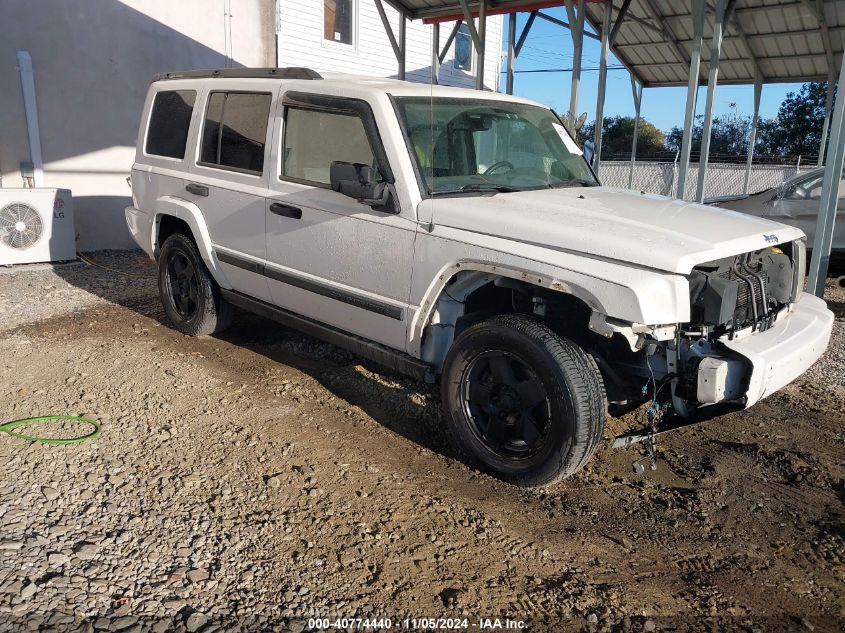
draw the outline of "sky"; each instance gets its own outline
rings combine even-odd
[[[515,64],[516,71],[549,68],[571,68],[573,57],[572,41],[568,30],[541,19],[536,19]],[[514,94],[541,102],[562,113],[569,110],[571,72],[545,73],[518,73],[514,74]],[[644,88],[640,115],[664,131],[683,126],[686,86],[669,88]],[[594,121],[597,95],[600,45],[596,39],[584,38],[578,114],[587,111],[587,121]],[[606,117],[616,115],[633,116],[635,112],[629,72],[623,68],[608,71],[607,88],[604,113]],[[753,112],[753,86],[717,85],[714,101],[714,116],[731,113],[731,104],[735,102],[738,114],[750,116]],[[770,84],[763,86],[760,107],[760,117],[768,118],[774,117],[787,92],[796,92],[802,84]],[[702,87],[698,92],[696,114],[703,114],[707,90]],[[543,11],[567,22],[565,8],[560,7]],[[518,13],[517,38],[521,32],[528,14]],[[503,52],[507,52],[507,18],[505,18]],[[610,67],[622,65],[611,55],[608,62]],[[504,91],[505,77],[502,73],[501,86]]]

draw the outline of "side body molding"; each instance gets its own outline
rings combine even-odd
[[[162,196],[156,200],[152,236],[151,234],[153,252],[157,255],[160,249],[158,242],[159,229],[162,217],[167,216],[173,216],[187,223],[191,230],[202,258],[218,285],[223,288],[231,290],[232,286],[222,269],[212,247],[212,241],[201,211],[195,204],[173,196]]]

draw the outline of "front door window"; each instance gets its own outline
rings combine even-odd
[[[343,112],[324,111],[292,107],[286,109],[282,167],[281,177],[312,184],[325,186],[330,184],[330,166],[333,161],[340,161],[373,165],[374,155],[368,140],[363,122],[357,115]],[[336,139],[343,139],[343,143],[338,143]]]

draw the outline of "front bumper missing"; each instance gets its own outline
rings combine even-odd
[[[724,336],[719,342],[733,354],[743,357],[751,367],[744,395],[733,400],[701,406],[690,416],[685,418],[676,414],[665,419],[653,435],[648,428],[617,436],[612,444],[614,449],[646,440],[650,437],[695,424],[732,412],[747,408],[796,379],[818,360],[827,348],[833,327],[834,316],[823,300],[808,293],[803,293],[785,314],[781,314],[769,329],[743,335],[735,335],[732,341]],[[714,393],[731,394],[734,390],[735,377],[723,373],[725,384],[712,387]]]
[[[775,322],[770,329],[729,340],[725,337],[719,341],[726,348],[746,358],[751,364],[752,368],[746,392],[746,408],[785,386],[801,375],[822,356],[828,345],[835,317],[823,300],[808,293],[802,293],[786,315]]]

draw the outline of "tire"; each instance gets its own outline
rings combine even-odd
[[[158,263],[158,284],[161,301],[168,319],[175,329],[190,336],[206,335],[221,332],[230,325],[232,318],[232,306],[222,298],[219,287],[205,265],[193,240],[186,235],[175,233],[168,237],[163,244]]]
[[[595,360],[578,345],[559,336],[543,323],[528,317],[516,315],[500,315],[469,327],[456,338],[444,365],[441,385],[443,406],[453,435],[460,446],[483,470],[501,479],[523,486],[541,486],[553,483],[576,472],[593,456],[603,433],[607,407],[604,385]]]

